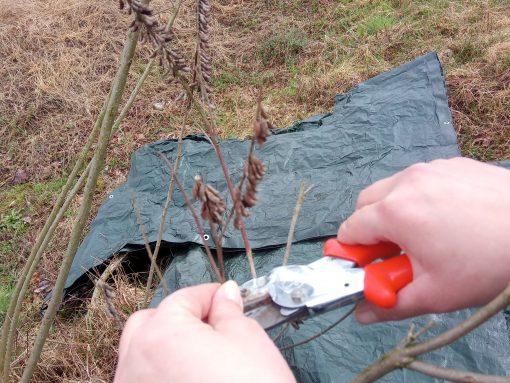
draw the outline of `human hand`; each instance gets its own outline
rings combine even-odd
[[[397,306],[391,309],[381,309],[365,301],[359,306],[356,313],[359,321],[363,323],[400,319],[432,312],[447,312],[486,303],[504,289],[510,281],[510,171],[462,157],[448,160],[437,160],[427,164],[416,164],[388,178],[378,181],[360,193],[355,212],[339,227],[338,240],[346,244],[373,244],[386,241],[398,244],[409,257],[413,268],[413,281],[398,292]]]
[[[183,289],[174,293],[161,302],[158,308],[139,311],[132,315],[125,326],[120,343],[118,364],[114,383],[143,382],[184,382],[188,383],[199,382],[296,382],[287,364],[278,350],[264,331],[255,321],[244,316],[242,310],[242,301],[238,287],[233,281],[229,281],[221,286],[217,284],[208,284]]]

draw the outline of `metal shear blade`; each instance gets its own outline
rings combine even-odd
[[[363,294],[363,284],[364,270],[353,267],[355,263],[336,258],[325,257],[307,265],[300,265],[284,266],[276,268],[266,276],[245,282],[242,287],[245,308],[244,309],[245,315],[254,319],[265,329],[270,329],[287,322],[294,323],[325,312],[344,306],[360,299]]]

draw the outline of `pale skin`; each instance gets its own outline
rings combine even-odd
[[[395,242],[409,255],[413,269],[413,281],[398,293],[398,303],[394,309],[382,309],[366,303],[359,306],[356,314],[359,321],[363,323],[401,319],[427,313],[440,313],[484,304],[501,292],[510,281],[510,171],[471,160],[456,158],[414,165],[395,175],[377,182],[360,192],[355,212],[339,227],[338,240],[348,244],[373,244],[384,241]],[[258,324],[243,316],[240,295],[236,284],[230,281],[220,287],[216,284],[203,285],[180,290],[164,300],[157,309],[139,311],[130,318],[123,332],[119,352],[119,360],[115,382],[203,382],[210,381],[233,382],[295,382],[292,373],[276,347]]]

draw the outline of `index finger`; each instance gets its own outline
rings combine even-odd
[[[396,174],[387,178],[382,179],[375,182],[364,189],[359,193],[358,198],[356,204],[356,211],[366,206],[377,202],[381,200],[389,194],[393,189],[396,182]]]

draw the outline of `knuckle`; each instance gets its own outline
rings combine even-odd
[[[390,195],[379,203],[377,207],[379,215],[390,221],[399,220],[402,209],[402,205],[406,202],[401,200],[398,196]]]
[[[413,184],[421,182],[429,176],[431,172],[430,171],[431,165],[424,163],[419,163],[412,165],[406,169],[403,173],[403,180]]]
[[[358,195],[356,202],[356,209],[359,209],[363,203],[367,198],[367,189],[363,189]]]

